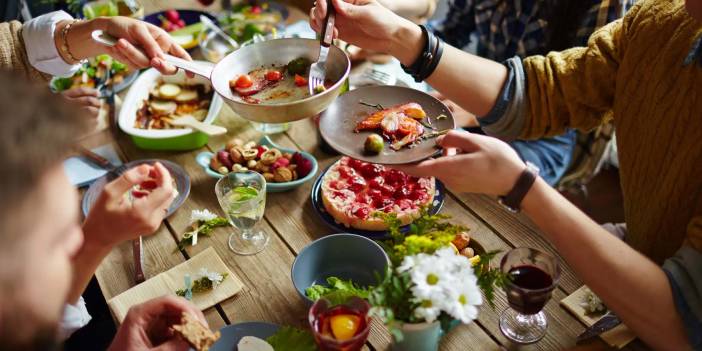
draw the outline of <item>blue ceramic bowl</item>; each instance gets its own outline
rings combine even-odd
[[[365,287],[377,285],[376,273],[383,275],[388,267],[389,259],[384,250],[372,240],[362,236],[354,234],[343,233],[330,235],[316,240],[304,248],[295,259],[292,266],[291,277],[294,285],[300,296],[311,304],[313,301],[306,296],[305,290],[315,284],[325,285],[328,277],[337,277],[344,280],[350,280],[361,287]]]
[[[280,147],[275,144],[265,135],[258,144],[278,149],[284,153],[301,153],[304,158],[309,159],[312,163],[312,169],[308,175],[293,181],[282,183],[266,183],[267,192],[284,192],[295,188],[312,179],[316,176],[319,167],[316,159],[309,153],[292,149]],[[223,175],[214,171],[209,167],[211,159],[216,155],[211,152],[202,152],[196,156],[196,161],[204,170],[211,177],[219,179],[223,177]]]

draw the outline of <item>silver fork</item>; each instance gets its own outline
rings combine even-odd
[[[310,66],[310,73],[308,81],[309,94],[314,96],[316,87],[320,86],[324,87],[324,83],[326,74],[326,69],[325,67],[330,47],[332,43],[335,20],[335,9],[331,0],[321,0],[327,2],[327,14],[325,19],[325,23],[323,31],[321,35],[320,44],[320,52],[317,61]]]

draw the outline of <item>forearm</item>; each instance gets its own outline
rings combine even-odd
[[[661,268],[614,236],[608,233],[539,178],[522,202],[524,211],[544,233],[569,264],[584,281],[640,338],[657,349],[681,350],[690,349],[682,322],[676,310],[669,282],[665,273]]]
[[[487,115],[492,109],[500,93],[508,74],[507,68],[502,64],[467,53],[446,44],[441,60],[433,74],[427,79],[428,83],[447,98],[453,101],[466,110],[478,116]],[[396,57],[406,66],[411,65],[418,57],[424,45],[420,28],[410,22],[404,22],[394,36],[390,54]]]
[[[75,59],[80,60],[96,56],[105,53],[106,49],[100,45],[94,42],[91,35],[94,30],[105,30],[106,24],[104,18],[98,18],[93,20],[77,22],[73,24],[67,34],[66,38],[67,46],[70,53]],[[56,26],[54,41],[57,49],[62,58],[68,63],[76,63],[62,48],[64,45],[64,39],[62,31],[66,25],[73,21],[61,21]]]
[[[416,0],[412,1],[402,0],[378,0],[382,5],[399,15],[406,18],[420,18],[429,17],[434,13],[431,13],[434,7],[432,2],[436,0]]]
[[[83,226],[84,235],[86,240],[80,251],[73,260],[73,280],[67,302],[70,304],[75,304],[85,290],[96,271],[98,267],[111,250],[113,246],[90,239],[99,236],[94,232],[98,229],[89,222],[91,221],[87,221]]]

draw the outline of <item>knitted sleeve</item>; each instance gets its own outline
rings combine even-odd
[[[16,71],[25,74],[28,79],[37,80],[47,80],[51,77],[43,74],[31,66],[28,59],[21,33],[22,28],[22,24],[17,21],[0,23],[0,69]]]

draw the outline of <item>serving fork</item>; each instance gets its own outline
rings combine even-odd
[[[324,88],[324,84],[326,75],[326,64],[329,52],[329,49],[332,43],[335,23],[335,9],[331,0],[327,0],[327,12],[323,30],[321,35],[319,56],[316,62],[311,65],[308,81],[308,86],[310,95],[315,95],[315,89],[320,86]]]

